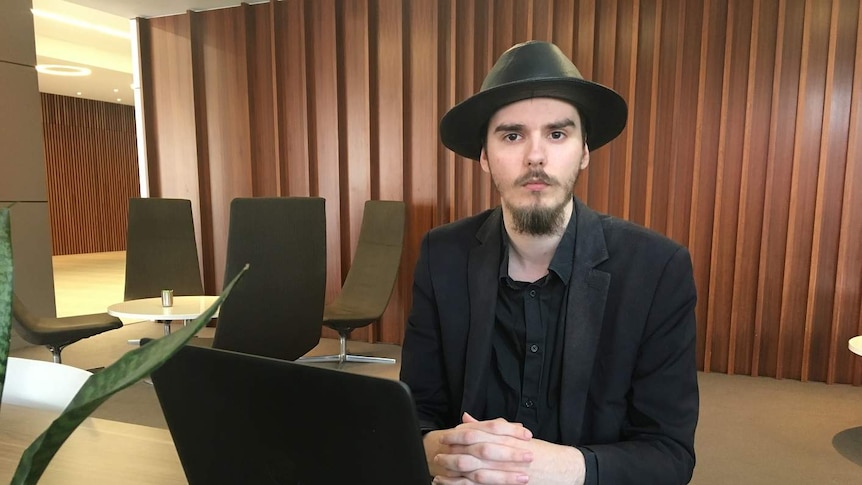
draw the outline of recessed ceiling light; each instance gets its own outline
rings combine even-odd
[[[86,29],[97,31],[104,34],[127,39],[132,38],[129,32],[102,26],[62,15],[38,9],[31,9],[32,14],[35,16]]]
[[[117,101],[120,102],[123,100],[121,98],[117,98]]]
[[[120,91],[116,88],[114,88],[113,91],[115,93],[119,92]]]
[[[75,66],[48,64],[41,64],[36,66],[36,70],[41,73],[45,74],[61,76],[70,76],[77,77],[90,75],[93,72],[88,68]]]
[[[77,92],[77,94],[76,92],[77,96],[81,96],[82,94],[82,92]]]

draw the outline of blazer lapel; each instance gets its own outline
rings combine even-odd
[[[608,259],[608,254],[601,222],[596,213],[575,199],[577,220],[576,244],[572,275],[568,289],[568,300],[564,339],[563,367],[560,402],[561,435],[563,442],[578,443],[582,434],[584,410],[602,325],[605,305],[610,283],[610,274],[596,269],[595,266]]]
[[[472,248],[469,256],[467,273],[468,277],[468,293],[470,301],[470,319],[465,366],[464,393],[461,408],[461,412],[481,413],[485,404],[485,388],[496,308],[500,258],[502,215],[501,209],[497,207],[476,233],[478,244]]]

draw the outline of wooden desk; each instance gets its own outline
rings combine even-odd
[[[39,485],[52,485],[183,484],[187,482],[172,440],[168,430],[89,417],[80,425],[59,450],[39,481]],[[21,455],[37,436],[43,432],[58,413],[4,404],[0,410],[0,484],[10,482]]]

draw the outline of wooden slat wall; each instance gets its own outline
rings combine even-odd
[[[42,115],[53,255],[125,250],[128,199],[140,195],[134,108],[130,106],[42,93]]]
[[[690,247],[698,290],[698,362],[702,370],[862,384],[862,363],[845,348],[847,339],[862,332],[862,125],[862,10],[855,0],[288,0],[140,21],[147,139],[154,194],[195,199],[208,289],[220,287],[229,201],[236,196],[318,195],[327,198],[328,300],[337,294],[355,249],[363,203],[368,199],[402,199],[408,203],[408,222],[401,273],[390,307],[381,323],[356,338],[400,343],[410,303],[411,277],[421,238],[429,228],[496,206],[499,196],[479,166],[442,148],[436,127],[446,109],[476,91],[494,60],[511,44],[534,38],[556,42],[587,77],[616,89],[630,102],[629,126],[616,141],[592,154],[592,163],[574,191],[593,208],[643,224]]]

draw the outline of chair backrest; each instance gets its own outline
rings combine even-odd
[[[173,289],[175,295],[202,295],[203,290],[190,200],[180,199],[146,198],[130,198],[129,202],[124,299],[128,300],[160,296],[162,289]]]
[[[245,353],[294,361],[319,343],[326,286],[326,243],[324,199],[313,197],[287,197],[282,198],[237,198],[231,202],[225,276],[226,284],[248,263],[249,269],[221,306],[212,347]]]
[[[18,358],[9,356],[8,360],[6,378],[3,390],[2,403],[42,409],[61,411],[65,408],[92,373],[85,370],[66,365],[36,360]]]
[[[403,245],[405,222],[405,203],[400,201],[380,201],[370,200],[365,203],[362,224],[355,254],[340,294],[325,310],[325,320],[330,314],[348,315],[358,320],[367,319],[369,323],[380,318],[388,304],[398,273]]]

